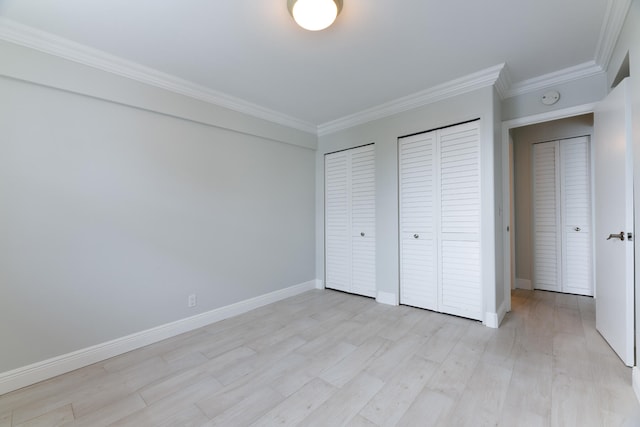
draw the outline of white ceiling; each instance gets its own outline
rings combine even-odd
[[[284,0],[0,0],[0,16],[152,68],[315,125],[320,125],[441,84],[502,63],[507,63],[510,80],[515,83],[595,60],[610,0],[344,0],[344,9],[334,25],[323,32],[309,32],[297,27],[289,14]]]

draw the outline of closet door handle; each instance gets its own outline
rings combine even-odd
[[[419,237],[419,234],[415,234],[412,236],[416,239],[420,238]]]
[[[578,232],[581,231],[581,228],[579,227],[576,227],[575,226],[574,231]]]
[[[362,232],[360,233],[361,237],[364,237],[366,235],[364,234],[366,233]]]
[[[624,232],[621,231],[619,234],[610,234],[608,238],[605,240],[615,239],[619,239],[622,241],[626,240],[625,239]]]

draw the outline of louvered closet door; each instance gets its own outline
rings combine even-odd
[[[375,276],[375,153],[373,144],[350,151],[351,157],[351,240],[352,262],[351,269],[352,275],[351,292],[362,295],[374,297],[376,293]]]
[[[441,205],[440,222],[440,241],[441,273],[440,311],[475,319],[482,320],[482,292],[480,242],[481,210],[480,175],[480,144],[479,121],[440,130],[439,171],[439,195]]]
[[[350,271],[351,267],[349,193],[350,184],[349,179],[349,157],[346,151],[325,155],[325,287],[348,292],[350,285]]]
[[[559,172],[559,160],[558,141],[533,144],[533,209],[534,231],[533,276],[535,289],[554,291],[561,291],[561,266],[560,262],[561,250],[561,243],[560,234],[561,230],[560,215]]]
[[[400,248],[400,303],[433,310],[438,310],[436,250],[435,216],[436,196],[435,187],[436,131],[399,139],[399,146]]]
[[[375,264],[375,146],[366,146],[325,155],[325,286],[329,288],[374,297],[376,293]]]
[[[562,292],[586,295],[593,295],[592,284],[592,242],[591,219],[592,210],[591,199],[590,146],[588,137],[580,137],[560,141],[561,210],[562,234],[562,271],[563,275]]]
[[[400,250],[400,303],[481,320],[483,316],[480,244],[481,209],[480,164],[480,142],[479,123],[478,121],[399,139]]]

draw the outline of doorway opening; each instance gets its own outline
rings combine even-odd
[[[512,128],[509,133],[511,149],[509,163],[512,170],[512,227],[513,243],[511,264],[514,268],[514,279],[513,288],[530,290],[535,289],[592,296],[594,278],[592,233],[593,215],[593,185],[591,145],[593,130],[593,113],[580,115]]]
[[[508,166],[503,168],[502,180],[504,199],[503,231],[505,230],[503,243],[504,251],[503,273],[505,290],[505,296],[510,296],[512,291],[516,288],[516,247],[514,174],[515,170],[513,158],[514,146],[513,133],[518,133],[517,129],[533,125],[540,125],[549,132],[553,132],[554,124],[566,119],[583,116],[589,116],[594,112],[595,104],[583,105],[505,121],[502,124],[502,164]],[[511,297],[505,298],[506,312],[511,311]],[[528,285],[525,281],[518,285]]]

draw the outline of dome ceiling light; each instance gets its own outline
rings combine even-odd
[[[310,31],[317,31],[322,30],[330,26],[335,21],[342,8],[343,0],[287,0],[288,9],[297,24],[303,28]]]

